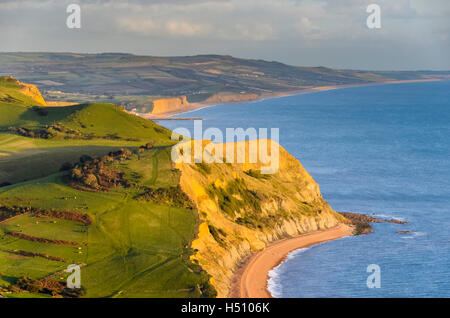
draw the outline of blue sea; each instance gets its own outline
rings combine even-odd
[[[270,273],[269,288],[274,297],[450,297],[450,81],[438,82],[391,84],[345,88],[237,104],[215,106],[180,115],[177,117],[203,117],[203,127],[218,127],[224,131],[228,127],[280,128],[280,145],[298,159],[319,184],[324,197],[336,211],[358,212],[383,217],[408,221],[406,225],[386,223],[373,225],[375,234],[344,238],[295,251],[279,266]],[[366,282],[369,275],[366,270],[371,263],[380,266],[380,288],[368,288]],[[172,129],[179,127],[192,128],[192,121],[160,121],[162,125]],[[411,230],[409,234],[398,234],[396,230]]]

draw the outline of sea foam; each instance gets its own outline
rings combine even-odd
[[[285,262],[310,249],[310,247],[306,247],[308,248],[302,248],[295,250],[291,252],[286,256],[285,260],[268,272],[269,280],[268,278],[267,284],[267,288],[272,297],[277,298],[281,298],[282,296],[282,285],[280,281],[279,282],[282,272],[282,266]]]

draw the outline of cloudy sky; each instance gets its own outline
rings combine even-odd
[[[84,52],[122,52],[149,55],[166,56],[204,54],[227,54],[239,57],[275,60],[295,65],[378,70],[412,70],[417,69],[450,70],[450,0],[156,0],[152,1],[136,0],[127,1],[109,0],[0,0],[0,52],[23,51]],[[66,25],[66,6],[71,3],[78,3],[81,7],[81,29],[69,29]],[[366,7],[373,2],[381,6],[381,29],[369,29],[366,25]]]

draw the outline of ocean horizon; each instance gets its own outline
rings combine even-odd
[[[208,107],[181,114],[176,117],[189,117],[193,112],[203,119],[203,128],[216,127],[225,132],[225,128],[280,128],[280,145],[298,159],[319,185],[323,196],[334,210],[342,212],[358,212],[382,218],[392,218],[408,221],[405,225],[385,223],[373,224],[374,234],[342,238],[292,252],[283,263],[270,272],[269,289],[274,297],[450,297],[450,195],[450,105],[450,81],[390,84],[346,88],[266,99],[258,101]],[[381,288],[368,288],[366,282],[369,275],[366,270],[370,264],[380,265],[381,273]],[[193,129],[193,122],[157,121],[171,130],[180,127]]]

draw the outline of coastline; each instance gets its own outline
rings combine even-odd
[[[340,224],[332,228],[304,234],[291,238],[281,240],[270,244],[263,250],[248,256],[240,265],[235,272],[231,281],[231,289],[228,297],[237,298],[273,298],[267,289],[267,284],[269,277],[269,271],[276,267],[284,261],[289,253],[295,250],[308,247],[320,243],[352,235],[352,227],[341,222]]]
[[[338,226],[325,230],[317,231],[290,238],[277,241],[270,244],[265,248],[257,253],[253,253],[244,258],[234,272],[230,282],[231,286],[230,291],[227,297],[234,298],[274,298],[267,289],[267,285],[269,278],[269,272],[274,268],[281,264],[291,252],[314,245],[328,241],[348,236],[352,236],[352,230],[348,225],[340,224]],[[326,91],[345,88],[409,83],[432,82],[446,81],[445,79],[437,78],[430,78],[428,79],[406,80],[401,80],[378,82],[364,84],[344,85],[314,87],[286,92],[267,93],[260,95],[258,99],[245,101],[230,102],[217,104],[198,103],[192,104],[184,109],[175,111],[165,114],[159,114],[157,118],[147,114],[144,118],[151,120],[167,120],[163,116],[169,117],[192,112],[205,108],[221,105],[261,101],[267,99],[283,97],[315,92]]]
[[[423,82],[432,82],[441,81],[444,79],[438,78],[430,78],[426,79],[406,80],[397,80],[359,84],[337,85],[311,87],[283,92],[278,92],[264,93],[260,95],[256,99],[223,103],[206,103],[204,102],[192,103],[186,108],[153,115],[151,113],[143,114],[135,114],[146,119],[153,120],[165,120],[174,116],[191,112],[210,107],[221,105],[241,103],[261,101],[267,99],[291,96],[309,93],[334,90],[344,88],[359,87],[392,84],[412,83]]]

